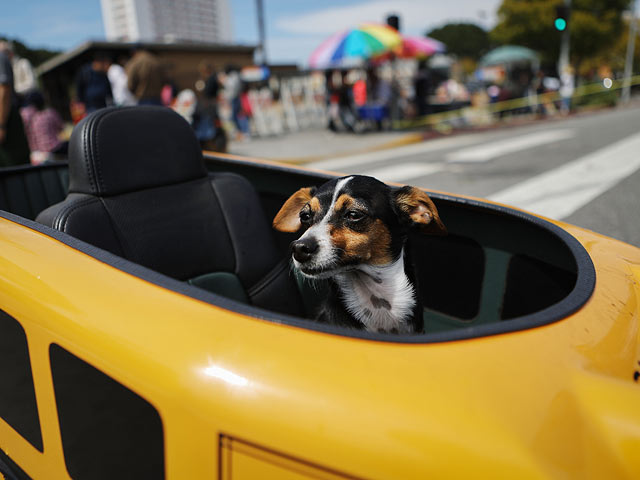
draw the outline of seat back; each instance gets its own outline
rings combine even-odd
[[[179,115],[164,107],[147,106],[103,109],[85,118],[74,130],[69,145],[69,194],[64,201],[45,210],[37,217],[38,221],[113,253],[167,275],[255,305],[290,314],[302,314],[302,307],[297,288],[281,259],[257,194],[247,180],[235,174],[221,173],[210,176],[205,167],[199,145],[191,128]]]
[[[37,214],[49,206],[64,199],[66,195],[68,183],[67,163],[56,163],[52,164],[34,166],[28,165],[0,168],[0,209],[31,220],[35,219]]]

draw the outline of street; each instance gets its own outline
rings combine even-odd
[[[428,189],[485,198],[574,224],[635,245],[640,246],[640,108],[608,110],[532,123],[525,126],[499,128],[482,132],[466,133],[404,146],[308,163],[307,167],[350,173],[366,174],[388,181],[410,184]]]

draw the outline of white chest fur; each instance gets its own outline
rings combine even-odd
[[[391,264],[381,266],[362,265],[356,270],[340,273],[334,277],[341,291],[346,310],[363,323],[368,331],[375,332],[383,331],[388,332],[394,330],[400,333],[411,333],[412,329],[410,321],[416,301],[414,289],[404,270],[403,254]]]

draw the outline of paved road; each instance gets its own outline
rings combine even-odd
[[[335,171],[373,175],[383,180],[410,184],[430,189],[487,198],[581,226],[636,245],[640,247],[640,108],[628,108],[539,122],[529,125],[454,136],[391,149],[315,162],[307,166]]]

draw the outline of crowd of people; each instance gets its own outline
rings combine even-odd
[[[429,115],[456,110],[463,117],[464,106],[482,107],[470,114],[470,119],[461,121],[465,125],[482,117],[484,123],[514,115],[529,114],[543,116],[559,113],[568,113],[572,107],[571,100],[575,91],[575,74],[570,65],[556,77],[531,64],[521,63],[501,66],[501,77],[491,79],[475,77],[479,73],[463,75],[454,63],[439,65],[426,59],[420,59],[389,65],[370,65],[365,67],[330,71],[326,72],[326,101],[328,116],[327,126],[331,131],[356,132],[385,129],[394,126],[429,125]]]
[[[367,65],[361,68],[353,69],[326,71],[326,78],[328,129],[335,131],[358,132],[391,128],[395,121],[416,119],[426,115],[469,102],[470,96],[464,85],[450,78],[441,71],[429,67],[428,62],[424,59],[416,62],[407,61],[377,65]]]
[[[556,110],[567,112],[573,89],[573,72],[566,70],[559,79],[547,76],[541,71],[512,69],[500,82],[481,81],[479,86],[454,80],[450,70],[435,67],[425,60],[409,62],[389,62],[352,69],[332,70],[323,73],[317,72],[308,78],[321,79],[319,89],[295,95],[295,89],[288,88],[285,95],[269,81],[250,91],[238,67],[230,66],[218,72],[210,61],[202,61],[198,66],[198,79],[195,84],[178,87],[167,77],[159,59],[151,52],[138,47],[129,57],[113,57],[98,53],[76,72],[70,111],[74,123],[93,111],[109,106],[148,105],[162,105],[174,109],[190,123],[203,149],[225,152],[228,139],[227,131],[233,132],[236,140],[248,139],[252,134],[273,134],[263,124],[273,124],[274,120],[267,110],[276,110],[283,119],[304,102],[303,98],[313,98],[318,109],[306,109],[326,119],[327,128],[336,132],[352,132],[377,131],[391,128],[397,120],[419,120],[430,114],[471,105],[491,104],[514,98],[532,98],[531,105],[499,111],[498,116],[527,111],[545,115]],[[0,167],[31,162],[35,164],[66,156],[67,143],[63,139],[63,132],[68,136],[69,130],[58,113],[47,105],[46,96],[37,89],[35,75],[20,60],[13,57],[10,44],[0,41]],[[554,104],[540,100],[549,91],[558,91],[563,100]],[[293,129],[297,123],[280,119],[279,123]],[[14,75],[20,79],[21,87],[19,93],[15,87]],[[265,89],[270,100],[265,102]]]
[[[156,55],[144,49],[136,49],[129,58],[123,57],[114,58],[99,52],[77,71],[73,87],[74,94],[69,107],[73,124],[92,112],[109,106],[158,105],[173,108],[191,124],[203,148],[225,151],[227,143],[227,136],[219,114],[220,99],[229,105],[236,138],[248,138],[250,134],[249,122],[251,106],[247,98],[247,88],[240,76],[240,68],[231,65],[221,72],[216,72],[211,62],[204,61],[198,66],[199,80],[193,85],[181,90],[166,76],[162,65]],[[69,127],[57,111],[47,105],[46,96],[38,87],[32,67],[23,71],[20,60],[15,57],[10,42],[0,41],[0,167],[32,163],[36,164],[65,158],[67,152]],[[16,77],[30,71],[31,79],[30,84],[18,93]]]
[[[121,58],[117,62],[105,55],[99,54],[79,71],[76,80],[76,101],[79,105],[75,110],[77,118],[109,105],[123,106],[130,105],[160,105],[172,108],[182,115],[192,126],[202,147],[222,151],[226,148],[226,136],[219,114],[219,97],[223,96],[231,107],[231,118],[239,139],[249,135],[249,125],[250,107],[243,99],[244,92],[239,68],[229,65],[224,72],[216,72],[211,62],[203,60],[198,67],[199,78],[195,85],[180,89],[166,76],[160,61],[153,53],[143,49],[137,49],[128,61]]]

